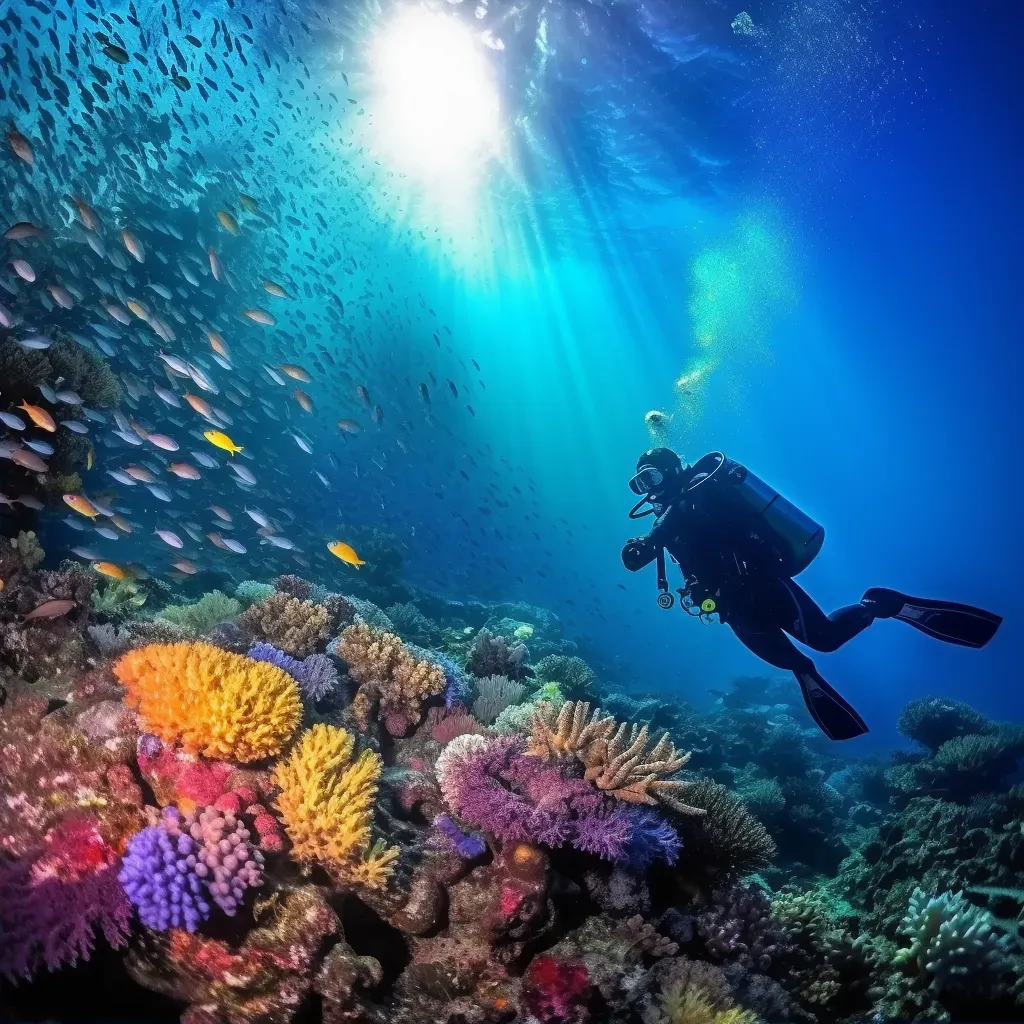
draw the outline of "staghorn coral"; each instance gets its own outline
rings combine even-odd
[[[115,948],[125,945],[128,937],[131,908],[117,878],[117,853],[103,838],[94,818],[78,813],[68,817],[48,833],[41,848],[6,865],[0,859],[0,974],[15,982],[27,978],[45,968],[52,970],[89,958],[99,932]]]
[[[337,655],[348,664],[348,674],[359,686],[350,709],[362,729],[368,729],[371,716],[375,710],[390,735],[401,736],[420,721],[422,701],[443,693],[446,683],[444,671],[436,664],[415,658],[396,635],[378,631],[367,625],[355,624],[343,630],[337,646]]]
[[[666,779],[687,764],[691,755],[677,752],[667,733],[648,751],[648,727],[617,725],[611,717],[602,717],[598,709],[590,715],[590,704],[582,702],[567,702],[556,712],[550,705],[542,705],[532,717],[532,733],[528,752],[539,757],[576,756],[584,766],[584,777],[598,788],[619,800],[646,804],[664,803],[679,813],[699,815],[705,811],[685,803],[681,796],[692,783]]]
[[[336,624],[338,614],[326,606],[307,600],[300,600],[287,594],[276,592],[269,597],[253,605],[240,615],[237,620],[239,626],[250,633],[271,643],[293,657],[303,658],[315,652],[325,644]]]
[[[241,603],[217,589],[204,594],[198,601],[186,604],[165,606],[159,614],[160,618],[184,629],[197,636],[208,634],[221,622],[236,618],[242,610]]]
[[[485,724],[490,724],[508,707],[521,702],[527,690],[526,686],[502,676],[490,676],[476,680],[477,696],[472,705],[472,711],[475,717]]]
[[[397,849],[370,842],[374,805],[382,764],[379,754],[365,749],[353,762],[354,740],[346,730],[319,723],[303,734],[288,756],[275,767],[273,781],[281,791],[275,802],[293,846],[292,855],[302,863],[324,865],[339,884],[379,888],[385,885],[398,855]]]
[[[301,714],[301,702],[296,683],[283,669],[224,651],[205,643],[164,644],[151,644],[123,655],[114,665],[114,674],[127,690],[127,703],[139,711],[148,730],[167,743],[180,743],[187,752],[245,762],[276,755],[296,730]]]

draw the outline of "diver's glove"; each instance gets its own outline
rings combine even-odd
[[[622,549],[621,556],[624,567],[631,572],[636,572],[653,562],[657,557],[660,545],[649,536],[630,539]]]

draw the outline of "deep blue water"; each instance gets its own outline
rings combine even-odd
[[[384,525],[402,541],[412,582],[455,598],[522,599],[553,609],[606,678],[704,703],[733,676],[762,671],[727,630],[656,608],[653,569],[633,578],[620,567],[619,549],[631,530],[627,481],[638,453],[651,444],[643,414],[657,408],[673,415],[670,439],[689,458],[720,448],[754,470],[827,527],[825,549],[799,581],[828,609],[854,601],[872,584],[980,604],[1006,616],[998,637],[981,653],[942,646],[899,624],[880,623],[839,652],[816,659],[823,674],[859,707],[878,742],[892,742],[899,708],[923,693],[963,697],[994,717],[1022,720],[1017,654],[1022,606],[1017,465],[1024,443],[1020,410],[1021,88],[1015,66],[1024,24],[1016,3],[782,2],[747,5],[755,36],[731,28],[743,6],[708,1],[689,5],[445,5],[442,14],[468,24],[500,87],[504,162],[491,161],[476,184],[403,175],[375,145],[372,38],[395,8],[205,4],[192,27],[253,15],[251,65],[227,58],[261,107],[174,90],[150,64],[91,135],[111,158],[99,161],[49,145],[31,173],[6,165],[13,217],[55,215],[61,194],[77,189],[120,226],[142,215],[181,225],[182,244],[140,229],[148,246],[202,257],[211,239],[240,279],[239,295],[212,290],[201,312],[228,335],[240,378],[278,410],[272,421],[254,397],[236,426],[259,484],[241,495],[223,468],[178,509],[197,516],[210,500],[291,512],[290,536],[316,558],[311,574],[342,588],[347,571],[322,551],[348,525]],[[161,506],[133,492],[120,497],[143,527],[102,554],[164,572],[169,555],[150,535]],[[258,361],[307,363],[315,354],[324,369],[308,387],[318,411],[309,418],[258,372]],[[268,577],[295,564],[250,536],[250,554],[233,562],[207,545],[187,550],[221,575]],[[271,269],[298,294],[272,332],[237,325],[236,307],[271,303],[251,290]],[[240,241],[217,232],[212,213],[240,189],[258,196],[277,227],[263,236],[244,221]],[[154,379],[156,339],[129,333],[114,358],[119,370]],[[154,140],[146,170],[119,174],[115,158],[134,138]],[[147,7],[143,20],[160,47],[163,24],[181,44],[171,11]],[[102,471],[130,453],[103,447],[85,490],[108,487]],[[36,140],[40,122],[8,98],[2,112]],[[362,382],[384,411],[376,429],[353,391]],[[209,351],[193,324],[178,341],[188,355]],[[49,548],[82,541],[60,523],[49,527]],[[166,412],[150,394],[139,403],[153,430]],[[358,415],[364,433],[341,437],[334,420]],[[315,451],[305,457],[280,425],[299,428]],[[414,390],[433,371],[429,413]],[[698,368],[700,378],[681,394],[674,382]],[[63,269],[88,281],[78,254]],[[25,63],[12,78],[32,97]]]

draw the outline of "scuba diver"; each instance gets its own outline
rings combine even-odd
[[[861,716],[818,673],[812,660],[794,645],[786,634],[816,651],[833,652],[879,618],[896,618],[935,638],[967,647],[981,648],[993,637],[1003,618],[964,604],[911,597],[890,589],[870,588],[858,603],[826,615],[793,578],[813,561],[824,541],[824,529],[743,466],[714,451],[686,467],[674,451],[660,446],[642,454],[628,486],[642,499],[628,513],[633,520],[652,514],[657,517],[649,534],[628,541],[621,552],[624,566],[633,573],[657,560],[660,608],[674,605],[665,570],[665,550],[682,570],[685,585],[677,590],[682,608],[706,622],[716,613],[748,649],[770,665],[794,672],[809,711],[821,730],[833,740],[850,739],[869,731]]]

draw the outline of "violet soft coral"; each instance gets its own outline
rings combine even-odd
[[[505,843],[534,843],[554,847],[567,844],[613,861],[622,857],[633,830],[629,817],[585,780],[571,775],[568,768],[525,755],[522,739],[510,736],[492,740],[470,734],[456,738],[442,753],[435,768],[443,794],[452,810],[468,823],[491,832]]]
[[[173,837],[163,825],[148,826],[131,838],[118,876],[125,892],[138,912],[141,923],[154,930],[163,931],[172,927],[194,932],[200,923],[208,918],[211,910],[203,882],[196,870],[200,847],[190,835],[180,834]]]
[[[45,967],[51,970],[89,958],[97,934],[102,934],[115,949],[127,943],[132,909],[117,879],[117,854],[103,839],[93,819],[75,815],[65,820],[49,833],[41,850],[0,868],[0,973],[13,981],[31,976]]]
[[[295,658],[267,642],[259,642],[252,645],[248,652],[248,656],[255,660],[273,664],[288,673],[298,682],[303,698],[307,703],[314,704],[324,699],[334,692],[340,681],[339,674],[331,659],[324,654],[314,653],[303,659]]]

